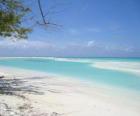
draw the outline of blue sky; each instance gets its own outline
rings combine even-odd
[[[54,9],[51,9],[52,12],[58,12],[56,13],[49,13],[48,17],[50,21],[63,26],[61,27],[54,27],[50,26],[45,30],[40,27],[35,27],[33,31],[29,36],[28,40],[24,41],[15,42],[5,41],[0,41],[0,56],[57,56],[86,57],[140,57],[140,0],[42,0],[44,11],[48,11],[53,5],[56,6]],[[29,2],[28,4],[32,6],[33,12],[38,20],[40,16],[37,4]]]

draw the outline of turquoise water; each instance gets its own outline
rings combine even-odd
[[[94,67],[94,63],[99,62],[101,63],[108,62],[108,66],[110,66],[110,62],[118,62],[118,64],[123,64],[124,62],[131,68],[131,65],[129,66],[129,63],[134,64],[132,63],[136,64],[136,68],[135,65],[132,68],[134,71],[135,69],[140,70],[140,59],[136,58],[130,58],[126,59],[118,58],[10,58],[6,59],[2,58],[4,59],[0,59],[0,65],[3,66],[7,66],[19,68],[29,69],[34,70],[51,73],[53,74],[67,76],[73,78],[77,78],[79,79],[91,81],[103,84],[110,85],[127,89],[135,90],[139,92],[140,92],[140,75],[134,73],[121,71],[113,70],[102,68],[102,69]]]

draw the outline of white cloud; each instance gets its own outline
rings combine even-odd
[[[49,49],[58,50],[56,51],[61,50],[74,48],[83,49],[90,49],[94,48],[98,49],[99,48],[103,50],[110,51],[120,51],[131,52],[133,51],[133,47],[124,45],[122,46],[115,44],[109,44],[97,42],[93,40],[88,41],[85,43],[86,42],[80,43],[76,42],[70,43],[63,45],[58,45],[51,43],[49,43],[45,41],[39,41],[27,40],[29,41],[25,40],[21,40],[23,41],[14,41],[16,42],[10,41],[0,41],[0,48],[9,49],[23,49],[27,50],[32,49],[32,50],[37,49],[42,50],[46,48]]]
[[[98,52],[102,51],[107,52],[118,52],[116,51],[121,52],[133,52],[134,48],[132,46],[124,45],[115,44],[109,43],[104,43],[93,40],[89,40],[91,41],[87,41],[85,44],[85,42],[81,43],[71,43],[64,48],[67,49],[73,48],[78,49],[83,49],[88,51],[92,51],[97,50]]]
[[[43,41],[30,41],[32,40],[28,41],[26,40],[22,40],[20,41],[14,41],[16,42],[10,41],[0,41],[0,48],[14,48],[25,49],[29,48],[27,49],[31,48],[32,50],[32,48],[37,49],[46,48],[50,48],[54,47],[54,45]]]
[[[26,40],[22,41],[18,41],[14,42],[10,41],[0,41],[0,55],[3,54],[7,54],[7,55],[11,54],[11,55],[15,54],[32,55],[52,55],[65,55],[80,55],[86,56],[87,54],[90,55],[100,55],[102,56],[107,55],[105,56],[112,54],[116,55],[117,54],[125,54],[132,53],[134,52],[134,48],[130,46],[123,44],[123,45],[108,43],[103,43],[98,41],[92,40],[84,42],[70,42],[63,44],[58,43],[60,44],[49,43],[45,41],[36,41],[31,40],[25,41]]]
[[[91,40],[93,41],[88,41],[87,44],[88,47],[93,47],[95,45],[95,41]]]

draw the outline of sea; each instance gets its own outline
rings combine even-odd
[[[4,66],[16,68],[25,69],[43,72],[47,72],[46,73],[58,75],[58,78],[62,77],[61,76],[70,78],[74,79],[78,79],[84,81],[88,81],[91,83],[96,83],[108,86],[110,86],[126,90],[133,91],[140,93],[140,58],[67,58],[49,57],[11,57],[7,58],[0,58],[0,66]]]

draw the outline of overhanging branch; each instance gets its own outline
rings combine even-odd
[[[41,0],[38,0],[38,4],[39,8],[42,18],[44,24],[48,24],[47,23],[45,19],[45,16],[43,12],[42,7],[40,1]]]

